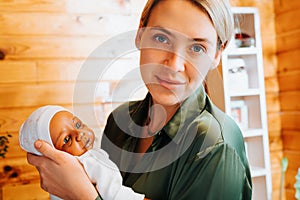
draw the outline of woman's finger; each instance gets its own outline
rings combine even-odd
[[[46,142],[42,140],[37,140],[34,144],[35,148],[44,156],[54,161],[56,161],[57,157],[57,150],[50,145]]]

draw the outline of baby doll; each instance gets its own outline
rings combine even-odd
[[[105,199],[126,199],[127,195],[129,199],[143,199],[144,195],[136,193],[130,188],[122,185],[122,177],[118,168],[109,158],[107,153],[103,149],[93,147],[95,138],[94,132],[77,117],[73,115],[70,111],[60,106],[50,106],[41,107],[35,110],[21,126],[19,136],[20,146],[26,151],[34,154],[41,155],[34,147],[34,142],[39,139],[47,141],[50,145],[59,150],[67,152],[77,157],[84,167],[91,181],[96,184],[96,187],[100,195]],[[58,198],[53,195],[50,195],[51,199]]]
[[[94,132],[77,117],[75,116],[69,111],[62,107],[58,106],[44,106],[34,111],[26,121],[22,124],[20,131],[20,143],[22,148],[27,151],[35,154],[40,155],[40,154],[34,147],[34,143],[37,139],[41,139],[46,141],[52,146],[59,150],[67,152],[75,156],[79,156],[86,152],[87,150],[92,149],[95,139]]]

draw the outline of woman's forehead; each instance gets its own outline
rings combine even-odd
[[[147,27],[162,27],[170,30],[174,30],[175,32],[179,32],[188,37],[193,38],[207,38],[213,42],[217,41],[217,33],[214,26],[206,12],[202,11],[200,8],[188,1],[169,0],[165,1],[161,1],[158,5],[156,5],[153,9],[148,22]]]

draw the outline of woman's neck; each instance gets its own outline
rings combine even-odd
[[[148,128],[148,132],[151,134],[155,133],[163,128],[174,115],[180,106],[180,104],[173,105],[171,106],[167,106],[159,104],[154,101],[153,104],[150,109],[150,122]]]

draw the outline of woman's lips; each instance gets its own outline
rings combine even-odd
[[[156,78],[159,84],[166,88],[170,90],[175,89],[185,84],[185,82],[179,80],[166,78],[167,77],[157,76],[156,77]]]

